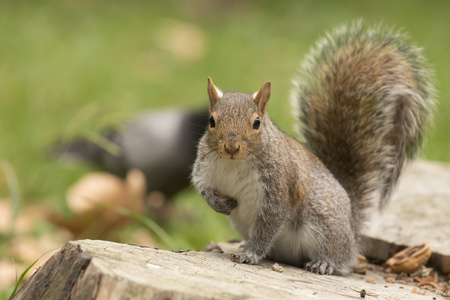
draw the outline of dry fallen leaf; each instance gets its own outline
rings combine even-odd
[[[104,211],[104,207],[97,205],[100,204],[122,206],[132,211],[139,212],[143,211],[143,200],[146,186],[145,181],[145,177],[143,173],[136,169],[129,171],[125,180],[109,173],[103,172],[89,173],[82,177],[73,185],[69,189],[67,193],[67,203],[69,207],[74,213],[79,214],[97,213]]]
[[[140,213],[144,212],[144,197],[146,188],[145,177],[143,173],[137,169],[133,169],[128,172],[125,180],[109,173],[103,172],[89,173],[81,178],[68,189],[66,199],[69,207],[75,215],[73,218],[69,219],[54,215],[50,216],[50,220],[57,225],[67,228],[76,234],[81,234],[83,238],[100,238],[105,234],[109,233],[112,228],[122,226],[130,219],[114,210],[121,207],[133,212]]]

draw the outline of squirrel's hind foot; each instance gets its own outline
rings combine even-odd
[[[307,263],[306,262],[305,269],[310,272],[322,275],[328,275],[332,274],[334,270],[333,266],[329,263],[325,261],[312,261]]]

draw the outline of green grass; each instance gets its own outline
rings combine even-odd
[[[440,101],[435,118],[435,124],[423,156],[427,160],[450,161],[450,85],[450,68],[449,1],[268,1],[117,1],[18,1],[9,0],[0,2],[0,161],[7,161],[16,170],[21,189],[23,204],[46,202],[58,209],[65,210],[64,197],[66,189],[83,174],[92,169],[83,165],[65,165],[51,159],[45,152],[56,139],[87,136],[102,143],[94,134],[100,129],[143,110],[177,105],[189,108],[200,108],[206,105],[206,77],[210,75],[221,89],[256,91],[267,79],[273,82],[272,98],[268,108],[272,118],[284,130],[293,134],[292,120],[288,98],[291,85],[290,80],[295,75],[298,64],[314,41],[326,30],[360,17],[404,28],[414,42],[423,47],[430,62],[435,70]],[[236,236],[226,218],[212,212],[196,193],[188,191],[177,196],[178,217],[164,225],[164,229],[180,245],[190,245],[199,249],[211,239],[218,241]],[[184,58],[171,52],[161,41],[167,33],[168,28],[177,22],[194,26],[204,38],[204,48],[198,57]],[[0,179],[0,197],[9,197],[8,185]]]
[[[21,285],[22,284],[25,277],[37,262],[46,254],[55,250],[60,249],[58,248],[54,249],[52,249],[44,253],[27,267],[21,274],[20,277],[17,278],[17,272],[16,275],[16,283],[13,290],[10,295],[9,298],[10,300],[18,290]]]

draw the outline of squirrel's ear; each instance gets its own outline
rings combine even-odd
[[[271,86],[271,82],[266,82],[257,93],[255,93],[253,97],[255,102],[256,102],[261,113],[264,114],[266,110],[266,106],[269,100],[270,96]]]
[[[222,91],[221,91],[217,88],[215,86],[211,78],[209,77],[207,78],[208,82],[208,87],[207,87],[210,104],[209,106],[210,110],[212,109],[217,102],[223,95]]]

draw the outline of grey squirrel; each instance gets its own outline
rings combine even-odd
[[[154,110],[143,113],[123,125],[123,130],[117,130],[111,129],[103,133],[103,137],[120,148],[120,155],[114,155],[95,143],[86,139],[81,139],[68,143],[58,143],[52,147],[50,153],[54,156],[85,161],[96,165],[106,171],[124,177],[128,171],[134,168],[140,169],[144,174],[146,178],[147,193],[159,191],[169,198],[173,196],[178,192],[189,186],[189,179],[191,168],[196,156],[196,145],[207,127],[209,115],[206,108],[196,111],[172,108],[164,110]]]
[[[305,144],[282,132],[269,118],[266,108],[270,95],[271,83],[267,81],[256,94],[221,92],[208,76],[210,123],[198,146],[198,151],[192,174],[192,182],[202,196],[215,211],[229,216],[233,224],[246,241],[243,253],[230,255],[233,262],[253,264],[267,256],[275,261],[302,267],[315,273],[347,275],[357,263],[357,255],[361,249],[360,233],[364,226],[366,209],[376,201],[382,206],[387,202],[400,174],[405,160],[414,156],[423,145],[424,131],[431,118],[435,94],[421,49],[406,43],[402,33],[379,26],[368,26],[360,20],[348,26],[344,26],[327,35],[317,43],[303,64],[292,95],[300,121]]]

